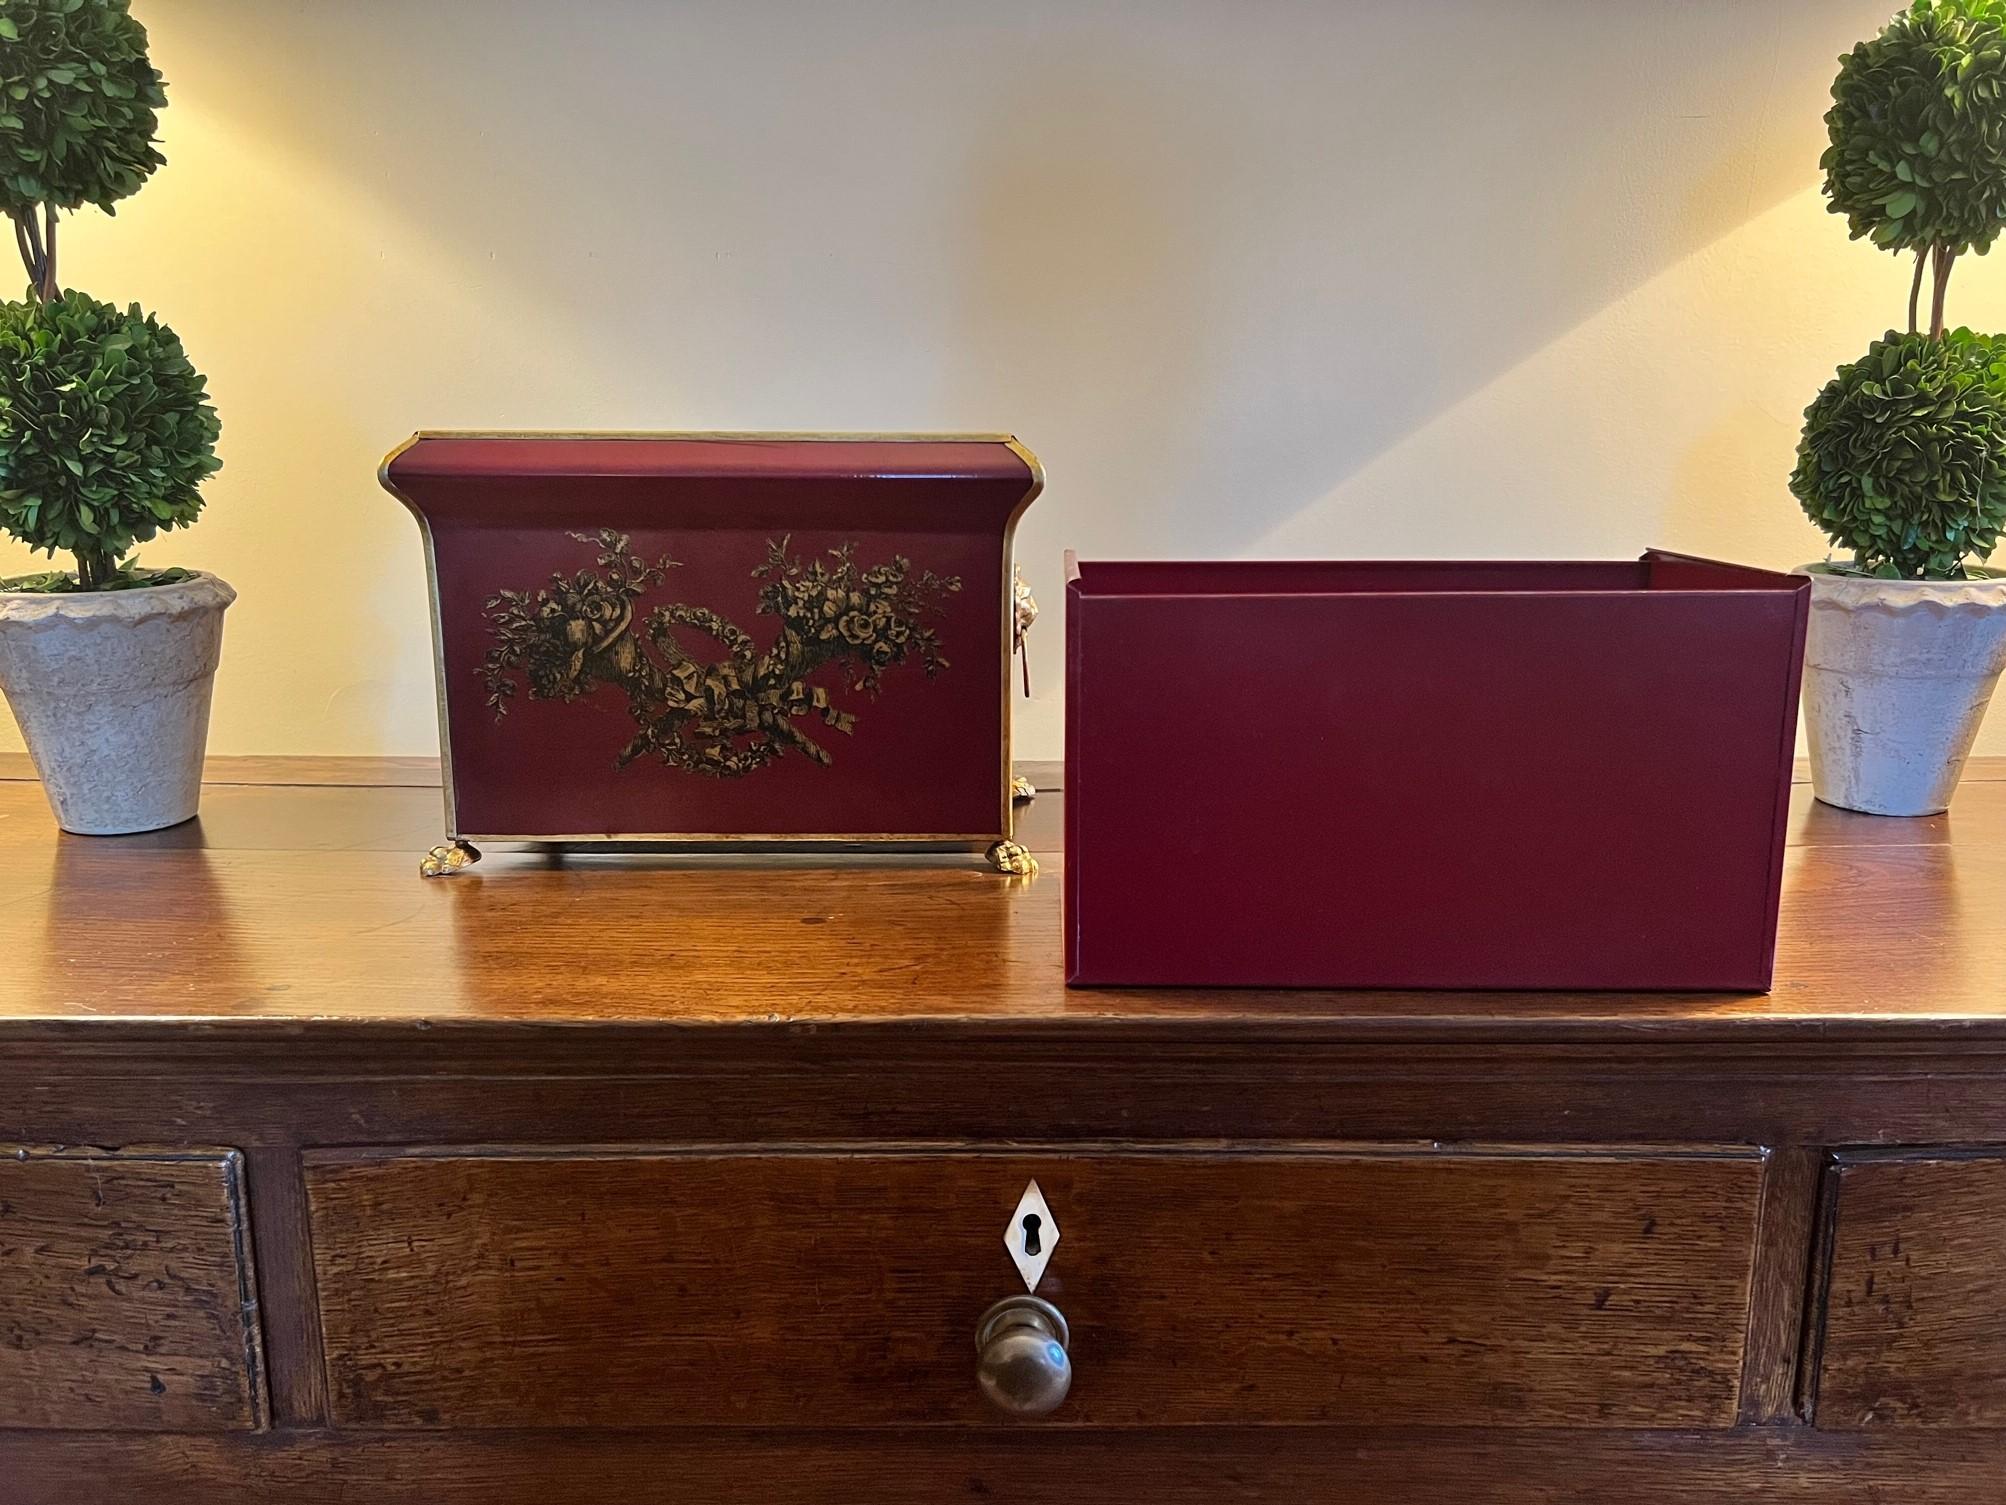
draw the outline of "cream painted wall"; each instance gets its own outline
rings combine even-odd
[[[1783,567],[1823,553],[1784,487],[1801,410],[1825,378],[1901,312],[1905,269],[1848,238],[1816,194],[1822,115],[1837,53],[1878,26],[1893,0],[791,0],[135,0],[170,86],[165,170],[112,220],[88,212],[65,231],[66,282],[160,310],[212,378],[227,458],[203,522],[146,557],[214,569],[237,584],[211,743],[218,753],[430,753],[437,744],[418,536],[373,478],[381,453],[417,426],[1015,430],[1043,456],[1051,485],[1020,531],[1021,558],[1046,603],[1019,755],[1060,751],[1060,556],[1626,556],[1651,543]],[[1953,317],[2006,328],[2006,264],[1961,266]],[[1981,746],[2006,753],[2006,717]]]

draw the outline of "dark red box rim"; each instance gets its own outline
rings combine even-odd
[[[1380,595],[1651,595],[1757,591],[1808,592],[1810,578],[1653,549],[1633,560],[1497,560],[1419,561],[1415,560],[1083,561],[1068,556],[1069,589],[1086,598],[1150,597]]]

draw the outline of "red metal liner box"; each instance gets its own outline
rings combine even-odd
[[[1009,436],[420,434],[385,460],[383,481],[421,520],[431,567],[449,837],[455,841],[991,847],[1011,835],[1009,742],[1013,526],[1043,481],[1035,459]]]
[[[1076,985],[1763,991],[1771,980],[1809,580],[1651,550],[1636,562],[1441,562],[1077,563],[1068,586],[1065,922],[1067,980]]]

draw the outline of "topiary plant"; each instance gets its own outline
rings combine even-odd
[[[0,306],[0,525],[35,549],[76,555],[79,589],[102,589],[111,583],[117,561],[160,530],[190,524],[201,508],[198,485],[220,465],[213,452],[220,425],[203,385],[173,331],[134,305],[123,311],[73,290],[44,303],[33,301]]]
[[[166,104],[161,76],[148,61],[146,29],[129,14],[127,0],[0,0],[0,206],[15,223],[18,244],[41,296],[53,298],[57,213],[92,203],[110,215],[116,201],[134,192],[164,160],[155,147],[156,111]]]
[[[2006,525],[2006,357],[1998,341],[1960,329],[1941,338],[1890,331],[1860,360],[1843,367],[1810,406],[1790,486],[1815,524],[1836,544],[1852,550],[1859,570],[1905,578],[1956,578],[1966,557],[1989,555]]]
[[[2006,225],[2006,0],[1916,0],[1878,35],[1842,57],[1826,122],[1831,143],[1821,159],[1830,209],[1847,217],[1852,233],[1893,252],[1915,252],[1906,335],[1892,330],[1859,360],[1843,366],[1809,408],[1790,485],[1809,517],[1831,541],[1855,556],[1842,570],[1908,578],[1961,578],[1996,545],[2006,516],[2006,344],[1963,330],[1945,333],[1945,298],[1953,262],[1964,252],[1985,253]],[[1929,329],[1918,333],[1920,290],[1926,266],[1934,273]]]
[[[0,305],[0,526],[36,550],[74,554],[77,568],[2,582],[12,590],[99,590],[167,582],[186,571],[144,572],[125,556],[134,545],[194,520],[202,504],[198,484],[221,466],[214,450],[220,427],[202,381],[172,330],[134,306],[123,311],[57,284],[57,214],[90,203],[110,213],[117,200],[135,191],[164,160],[155,147],[156,111],[166,103],[162,82],[147,56],[145,31],[122,0],[0,0],[0,205],[12,221],[29,282],[27,301]]]
[[[1834,103],[1825,118],[1831,143],[1821,159],[1830,211],[1845,215],[1854,238],[1867,237],[1890,251],[1917,253],[1910,302],[1910,329],[1916,328],[1918,298],[1926,261],[1935,264],[1932,333],[1941,332],[1944,293],[1953,260],[1964,251],[1986,252],[2006,222],[2006,133],[2000,129],[2006,106],[2006,0],[1918,0],[1877,35],[1844,57],[1832,90]]]

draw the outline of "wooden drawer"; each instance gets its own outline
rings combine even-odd
[[[1815,1418],[1822,1428],[1857,1429],[1895,1425],[1988,1428],[2006,1426],[2006,1155],[1865,1154],[1838,1156],[1827,1183],[1828,1258],[1816,1376]]]
[[[1072,1321],[1073,1390],[1054,1421],[1103,1424],[1298,1423],[1656,1427],[1725,1427],[1735,1418],[1762,1168],[1760,1152],[1387,1151],[1017,1152],[324,1153],[308,1156],[307,1181],[334,1421],[356,1427],[826,1425],[996,1421],[974,1384],[976,1319],[994,1299],[1024,1290],[1003,1240],[1020,1192],[1036,1176],[1061,1234],[1040,1290]]]
[[[0,1160],[0,1427],[219,1430],[255,1427],[262,1421],[261,1366],[239,1155],[221,1151],[177,1153],[18,1150]]]

